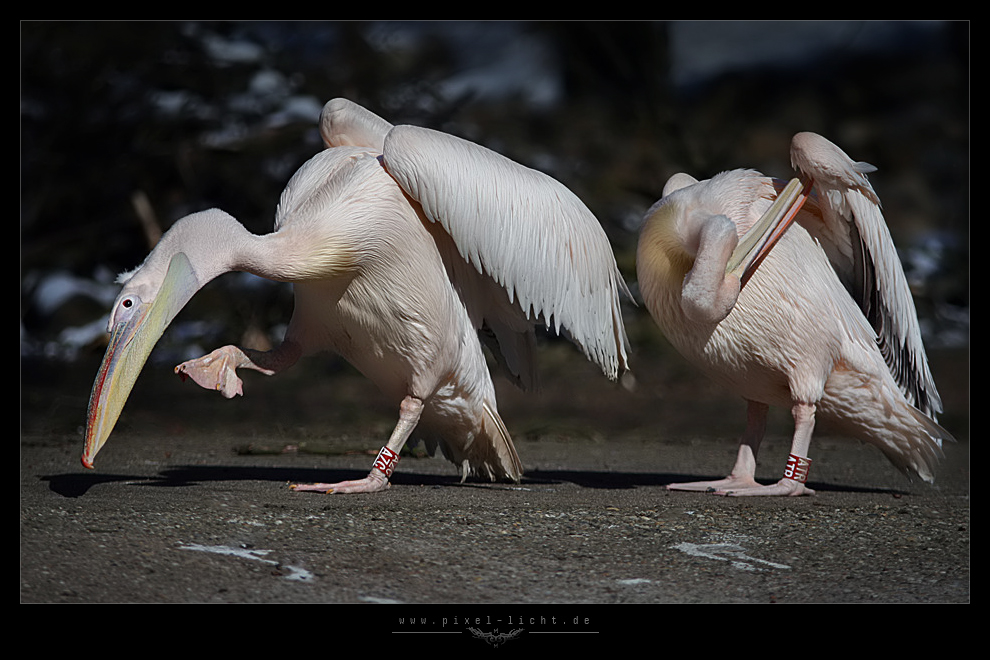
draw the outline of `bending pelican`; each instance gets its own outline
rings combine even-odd
[[[278,204],[274,233],[254,236],[230,215],[215,209],[184,217],[169,230],[140,267],[120,279],[124,284],[109,319],[110,343],[91,396],[83,464],[89,468],[110,433],[145,359],[171,320],[201,286],[225,272],[239,270],[294,284],[295,309],[282,344],[268,353],[228,346],[176,367],[176,372],[229,398],[242,393],[239,367],[272,375],[294,364],[300,356],[328,349],[339,353],[372,380],[399,407],[399,421],[366,479],[332,484],[295,485],[295,489],[331,492],[373,492],[386,489],[401,449],[414,431],[463,470],[488,479],[520,479],[523,469],[496,405],[494,389],[478,335],[494,336],[498,358],[523,387],[534,384],[535,323],[562,329],[613,380],[627,366],[627,345],[618,292],[628,293],[602,227],[582,202],[560,183],[475,144],[430,129],[393,125],[348,100],[334,99],[324,107],[320,131],[328,148],[314,156],[291,178]]]
[[[791,140],[791,164],[805,176],[804,190],[797,178],[787,187],[752,170],[733,170],[700,182],[684,174],[673,175],[665,186],[662,198],[647,212],[638,247],[637,268],[639,283],[647,308],[669,340],[686,358],[748,401],[748,421],[733,469],[726,479],[669,485],[670,489],[711,491],[728,495],[814,495],[806,483],[810,463],[809,448],[816,417],[836,421],[845,432],[879,448],[898,469],[931,482],[943,441],[952,437],[933,420],[942,405],[928,366],[911,293],[880,210],[880,201],[864,174],[876,170],[869,164],[853,161],[836,146],[814,133],[800,133]],[[796,425],[784,477],[774,485],[760,485],[755,480],[756,458],[764,432],[769,404],[790,407]]]

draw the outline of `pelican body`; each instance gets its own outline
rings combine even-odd
[[[748,421],[733,470],[725,479],[669,485],[670,489],[711,491],[727,495],[813,495],[806,483],[810,464],[809,449],[816,418],[829,420],[850,435],[877,447],[903,472],[930,482],[947,433],[934,420],[942,405],[928,366],[911,295],[880,210],[879,201],[865,175],[876,168],[853,161],[835,145],[813,133],[800,133],[792,139],[791,160],[803,177],[800,201],[791,204],[787,222],[771,211],[785,184],[751,170],[727,171],[701,182],[681,173],[668,180],[661,199],[647,212],[637,250],[637,272],[644,303],[665,335],[681,354],[718,382],[748,400]],[[783,478],[777,484],[761,485],[755,481],[756,458],[765,429],[768,406],[784,406],[792,410],[796,428]],[[763,241],[769,216],[776,231],[772,241]]]
[[[300,357],[325,350],[337,352],[373,381],[399,410],[399,421],[367,478],[335,484],[295,484],[294,489],[341,493],[384,491],[403,445],[414,434],[462,469],[462,477],[520,480],[523,468],[497,408],[495,391],[478,333],[494,337],[497,357],[518,385],[535,385],[535,323],[562,329],[612,379],[627,367],[627,347],[618,294],[628,294],[601,226],[588,209],[562,184],[475,144],[420,127],[396,126],[342,98],[325,105],[320,128],[327,147],[298,169],[280,198],[273,233],[255,236],[225,212],[214,209],[187,216],[172,226],[140,267],[119,279],[124,285],[109,319],[111,342],[91,395],[83,462],[88,468],[107,438],[146,357],[172,318],[201,286],[223,273],[240,270],[294,285],[295,309],[281,346],[267,352],[228,346],[175,367],[178,374],[229,398],[244,393],[236,369],[245,368],[272,375],[293,365]]]

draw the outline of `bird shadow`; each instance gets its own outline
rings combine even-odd
[[[95,472],[44,475],[38,478],[47,483],[52,491],[66,498],[84,497],[93,487],[113,483],[139,487],[178,488],[196,486],[201,484],[237,481],[252,481],[292,483],[336,482],[363,478],[368,473],[363,470],[329,470],[321,468],[228,466],[208,466],[197,465],[170,467],[154,475],[118,474]],[[671,483],[719,478],[708,475],[691,475],[664,473],[564,470],[533,470],[525,473],[520,483],[492,482],[469,479],[463,482],[457,475],[440,475],[405,471],[392,475],[392,486],[461,487],[487,488],[491,489],[552,487],[567,484],[589,489],[619,490],[647,487],[661,488]],[[906,492],[893,489],[808,482],[817,491],[831,492],[905,494]]]

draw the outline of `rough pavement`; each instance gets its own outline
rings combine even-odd
[[[406,617],[421,616],[420,625],[457,633],[459,643],[493,644],[491,632],[523,629],[535,640],[538,632],[614,634],[614,617],[643,617],[650,608],[614,609],[609,604],[742,603],[966,603],[970,601],[969,437],[947,447],[937,486],[909,482],[872,447],[826,435],[815,440],[811,482],[818,496],[792,499],[729,498],[664,490],[669,481],[720,476],[730,467],[736,446],[732,436],[676,433],[658,439],[656,425],[610,433],[558,424],[542,427],[510,396],[502,409],[515,407],[528,428],[511,427],[527,472],[521,485],[459,483],[455,468],[442,459],[403,456],[389,492],[377,495],[338,496],[290,492],[287,482],[353,478],[365,474],[391,422],[384,408],[380,420],[356,416],[349,427],[339,420],[323,426],[288,426],[293,413],[270,415],[265,402],[280,396],[252,381],[255,404],[246,396],[233,402],[144,375],[131,406],[90,472],[78,464],[82,443],[77,412],[85,403],[86,385],[72,395],[53,396],[51,386],[27,382],[22,390],[20,599],[26,603],[402,603],[377,615],[377,625],[394,634],[409,632]],[[776,480],[789,442],[785,426],[766,442],[758,478]],[[148,400],[164,394],[188,407],[181,415]],[[466,626],[468,612],[500,622]],[[535,612],[542,620],[519,627],[515,623]],[[725,425],[742,424],[738,404]],[[570,626],[556,628],[547,621],[559,619]]]

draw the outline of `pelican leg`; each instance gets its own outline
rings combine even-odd
[[[784,477],[775,484],[767,485],[758,485],[742,488],[721,488],[716,494],[731,496],[791,496],[814,495],[815,491],[804,484],[807,475],[807,471],[810,461],[807,457],[815,422],[816,405],[798,402],[791,408],[795,423],[795,430],[791,448],[791,454]]]
[[[717,480],[667,484],[667,490],[714,492],[723,492],[729,489],[747,489],[761,486],[755,481],[756,457],[765,432],[769,407],[765,404],[748,400],[747,415],[747,425],[739,444],[736,462],[731,472],[726,478]]]
[[[277,348],[270,351],[259,351],[251,349],[243,349],[230,345],[217,349],[205,356],[184,362],[175,367],[174,371],[184,380],[191,378],[203,388],[219,391],[226,398],[232,398],[237,395],[243,395],[242,381],[236,374],[237,368],[246,368],[261,372],[266,375],[273,375],[295,364],[301,354],[301,348],[295,342],[285,341]]]
[[[362,479],[335,483],[294,484],[290,485],[291,490],[330,493],[370,493],[384,491],[390,487],[389,476],[402,448],[415,428],[421,416],[423,405],[422,400],[411,396],[406,396],[401,403],[399,420],[387,444],[381,452],[368,476]]]

